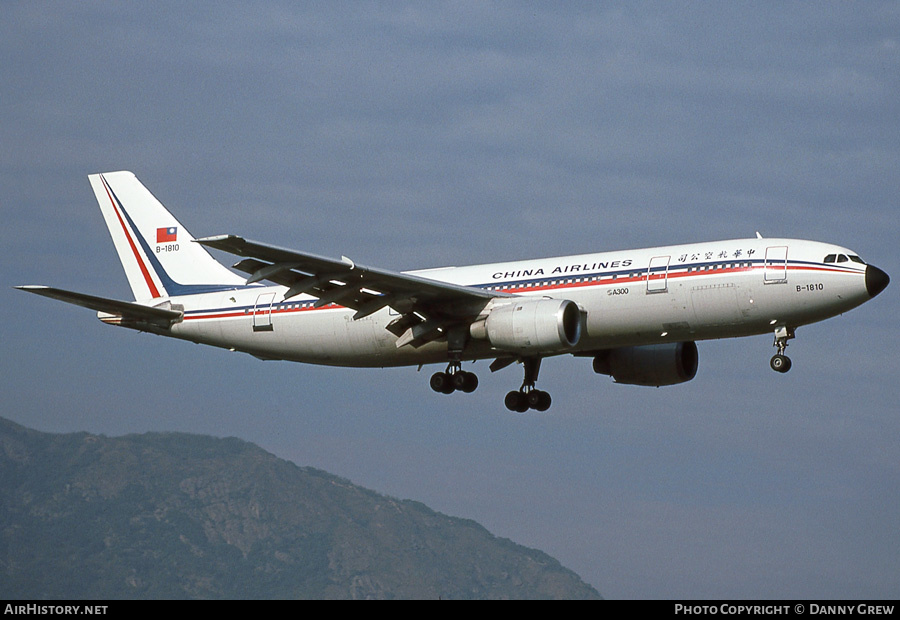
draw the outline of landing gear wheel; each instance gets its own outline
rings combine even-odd
[[[465,371],[458,371],[452,375],[452,384],[455,390],[458,390],[467,393],[473,392],[478,387],[478,380],[476,374]]]
[[[454,388],[452,375],[444,372],[440,372],[433,374],[430,380],[430,387],[435,391],[440,393],[449,394],[453,392],[455,388]]]
[[[514,411],[519,413],[523,413],[528,410],[529,406],[527,399],[526,394],[520,391],[510,391],[505,398],[505,405],[510,411]]]
[[[530,409],[534,409],[542,412],[548,410],[551,404],[552,400],[548,392],[533,389],[527,392],[521,391],[512,391],[507,394],[504,402],[508,410],[523,413]]]
[[[430,387],[437,392],[446,394],[450,394],[457,390],[467,393],[473,392],[478,387],[478,378],[474,373],[458,370],[455,372],[440,372],[433,374],[430,380]]]
[[[526,395],[526,399],[530,408],[537,410],[542,412],[548,410],[551,404],[552,400],[549,393],[539,390],[532,390]]]
[[[770,365],[773,370],[780,373],[787,373],[791,368],[792,364],[790,358],[780,353],[771,358]]]

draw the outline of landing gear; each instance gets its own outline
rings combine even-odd
[[[521,388],[517,391],[510,391],[505,398],[505,406],[511,411],[523,413],[530,408],[539,411],[546,411],[550,407],[552,400],[549,393],[536,389],[535,385],[540,368],[541,358],[525,358],[523,362],[525,369],[525,377]]]
[[[522,390],[516,391],[510,391],[506,396],[504,401],[507,408],[511,411],[522,413],[526,412],[530,408],[539,411],[546,411],[550,406],[552,402],[550,394],[541,390],[533,389],[529,391]]]
[[[473,392],[478,386],[478,379],[476,374],[461,370],[461,358],[468,336],[468,329],[459,326],[447,330],[449,364],[446,371],[435,373],[430,380],[430,385],[433,390],[440,393],[448,394],[458,391],[469,393]]]
[[[780,327],[775,330],[775,339],[774,344],[778,352],[770,359],[770,367],[775,371],[781,373],[786,373],[791,369],[792,363],[790,359],[784,353],[788,345],[787,340],[795,338],[794,330],[786,327]]]
[[[433,374],[430,380],[430,385],[433,390],[440,393],[449,394],[455,391],[461,391],[467,393],[473,392],[478,386],[478,377],[473,373],[461,370],[460,366],[460,362],[451,362],[445,372],[440,372]]]

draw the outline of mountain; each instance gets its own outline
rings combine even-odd
[[[152,433],[112,438],[85,433],[51,434],[30,430],[0,417],[0,598],[30,599],[293,598],[324,599],[444,598],[449,599],[539,598],[600,599],[596,591],[548,555],[496,537],[474,521],[442,515],[417,502],[386,497],[319,470],[297,466],[244,441],[174,433]]]

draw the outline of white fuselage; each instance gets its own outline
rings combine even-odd
[[[866,266],[850,250],[829,244],[799,240],[755,238],[409,272],[435,280],[517,295],[571,300],[579,305],[585,318],[583,335],[576,346],[560,353],[581,353],[626,346],[744,336],[773,332],[778,327],[794,328],[838,315],[867,301]],[[250,353],[260,357],[329,365],[381,367],[446,362],[447,343],[439,340],[420,347],[396,346],[397,337],[385,327],[399,315],[388,307],[356,321],[353,310],[330,304],[315,309],[316,298],[302,295],[284,300],[285,287],[256,285],[218,292],[170,298],[172,304],[184,307],[184,317],[167,335]],[[462,359],[494,358],[501,355],[488,341],[471,338],[466,345]],[[854,258],[825,263],[828,255]],[[498,297],[492,304],[508,303],[509,297]]]

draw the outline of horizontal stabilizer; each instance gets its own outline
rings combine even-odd
[[[80,306],[111,315],[100,319],[106,322],[119,323],[132,323],[137,322],[150,323],[165,327],[169,327],[173,323],[179,321],[183,316],[183,312],[164,308],[144,306],[136,303],[99,297],[46,286],[34,285],[15,286],[14,288]]]

